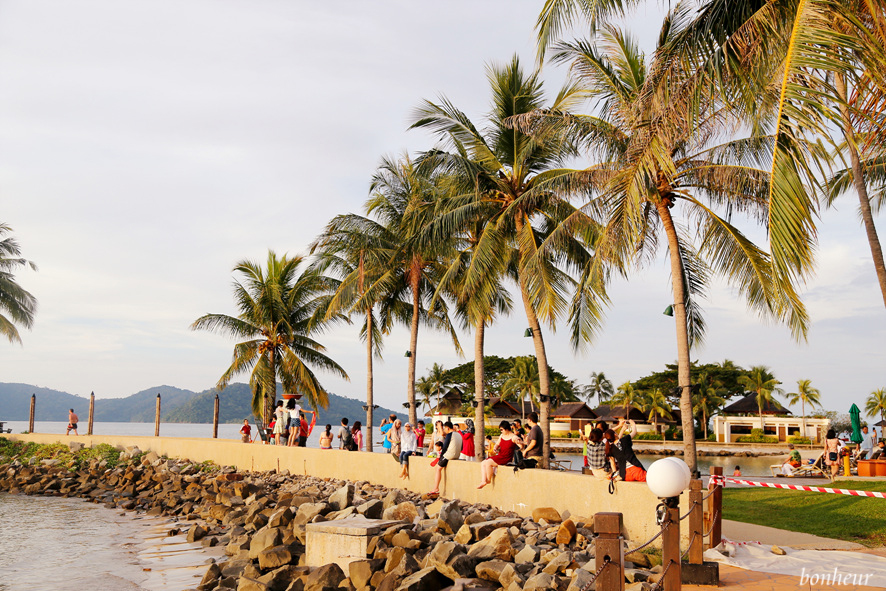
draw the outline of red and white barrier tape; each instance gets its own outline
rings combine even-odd
[[[880,498],[886,498],[886,493],[880,492],[843,489],[838,489],[823,487],[801,485],[785,484],[769,482],[754,481],[722,476],[710,475],[710,484],[724,486],[727,481],[742,485],[794,490],[836,494]]]

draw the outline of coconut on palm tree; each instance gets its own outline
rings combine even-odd
[[[19,285],[13,272],[22,267],[29,267],[36,271],[36,264],[21,257],[21,250],[19,244],[10,234],[12,230],[6,223],[0,223],[0,333],[13,343],[22,343],[16,324],[30,329],[33,325],[37,307],[37,300],[33,295]]]
[[[878,413],[881,417],[881,420],[886,421],[886,388],[881,388],[872,392],[871,393],[866,400],[865,411],[868,416],[876,416]]]
[[[782,390],[778,386],[781,382],[776,379],[770,372],[768,367],[764,366],[754,366],[748,371],[747,375],[740,376],[736,381],[749,392],[754,394],[758,405],[761,428],[765,434],[765,427],[763,413],[763,408],[773,401],[773,394],[782,394]]]
[[[462,230],[466,223],[483,223],[483,231],[476,245],[464,284],[469,291],[488,280],[489,271],[507,267],[518,286],[534,347],[539,375],[540,421],[544,437],[543,458],[548,458],[550,449],[549,422],[551,386],[542,327],[543,322],[553,329],[558,318],[569,312],[574,345],[578,346],[592,336],[598,325],[605,296],[603,281],[588,282],[582,290],[575,291],[571,303],[567,296],[574,284],[566,271],[587,266],[595,235],[593,226],[586,218],[573,223],[568,232],[560,231],[551,248],[542,253],[541,244],[550,240],[549,231],[574,212],[566,194],[553,188],[552,181],[571,172],[560,168],[575,152],[566,137],[540,139],[510,128],[505,123],[512,117],[532,112],[546,105],[539,73],[526,74],[515,56],[507,65],[491,65],[488,76],[493,96],[493,108],[483,127],[477,126],[446,97],[438,102],[426,101],[415,113],[413,127],[429,129],[446,141],[448,152],[436,151],[428,155],[444,169],[455,172],[460,188],[437,224],[443,237]],[[549,107],[557,111],[570,108],[578,97],[568,85],[560,91]]]
[[[314,409],[328,406],[328,394],[315,375],[313,368],[319,368],[348,380],[347,373],[332,359],[325,354],[325,349],[313,336],[339,317],[327,320],[326,313],[330,295],[337,283],[311,267],[301,271],[303,257],[278,256],[270,250],[264,268],[255,261],[243,260],[232,269],[238,275],[234,283],[234,298],[240,313],[236,316],[221,314],[206,314],[191,324],[191,330],[205,330],[247,340],[235,344],[232,363],[217,382],[217,387],[222,391],[236,375],[249,372],[249,381],[253,394],[252,406],[254,414],[269,422],[275,400],[278,379],[285,394],[303,394]]]
[[[811,386],[811,380],[805,379],[797,380],[797,392],[787,394],[789,402],[792,406],[799,401],[801,408],[803,429],[802,436],[807,437],[805,405],[809,403],[810,407],[821,406],[819,390]]]

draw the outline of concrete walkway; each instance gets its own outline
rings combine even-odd
[[[810,534],[723,519],[722,524],[722,536],[732,541],[755,541],[770,545],[785,546],[796,549],[833,550],[854,550],[865,549],[866,547],[858,543],[821,537]]]

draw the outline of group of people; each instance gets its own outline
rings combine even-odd
[[[635,421],[620,418],[618,423],[613,429],[604,421],[598,421],[593,426],[587,425],[581,435],[581,439],[584,443],[584,464],[596,477],[604,479],[619,479],[625,481],[646,482],[646,470],[637,457],[633,449],[633,439],[637,434],[637,427]]]

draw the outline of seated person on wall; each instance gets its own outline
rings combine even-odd
[[[409,462],[408,458],[416,453],[417,449],[417,437],[410,423],[408,421],[404,426],[404,430],[401,435],[401,442],[400,463],[402,467],[400,477],[402,479],[407,479]]]
[[[868,426],[862,426],[862,440],[859,444],[856,451],[856,459],[864,459],[870,457],[874,450],[873,438],[869,431]]]
[[[624,418],[621,418],[615,430],[609,430],[606,435],[610,435],[610,458],[615,463],[614,470],[622,481],[646,482],[646,473],[645,469],[638,459],[632,448],[632,441],[637,432],[636,423],[632,420],[625,422]],[[625,432],[630,426],[630,434]]]
[[[782,473],[786,475],[792,474],[793,470],[801,466],[802,464],[802,459],[799,451],[795,449],[793,444],[789,444],[789,456],[782,465]]]
[[[870,459],[877,460],[886,460],[886,442],[880,440],[877,445],[876,449]]]
[[[536,465],[540,464],[543,457],[543,444],[544,438],[543,433],[538,423],[538,414],[535,412],[531,412],[528,417],[529,432],[524,439],[525,445],[524,456],[525,460],[534,460]]]
[[[609,464],[607,460],[607,443],[600,429],[594,427],[590,432],[587,444],[587,453],[588,467],[592,472],[595,477],[603,479],[610,479],[610,473]]]
[[[484,460],[481,464],[481,484],[476,488],[481,489],[490,484],[498,466],[505,465],[512,461],[514,457],[514,453],[517,448],[522,450],[524,446],[522,440],[516,433],[512,431],[512,425],[506,421],[501,421],[500,426],[501,433],[497,447],[497,453]]]
[[[452,422],[448,421],[443,425],[444,437],[442,444],[443,452],[435,467],[435,476],[434,487],[430,494],[434,495],[439,493],[439,487],[442,477],[442,473],[449,461],[458,460],[462,451],[463,439],[455,430]]]

